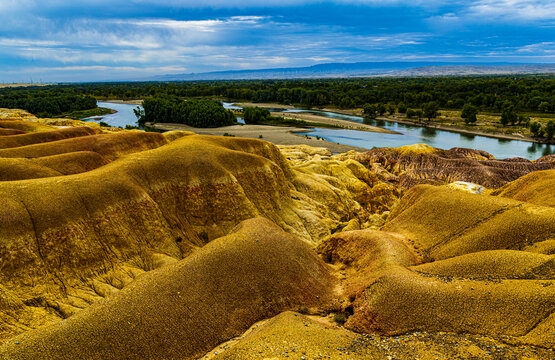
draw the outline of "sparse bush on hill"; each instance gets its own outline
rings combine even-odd
[[[347,315],[344,313],[338,313],[334,314],[334,320],[337,324],[342,325],[347,321]]]

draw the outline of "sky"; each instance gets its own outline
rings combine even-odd
[[[493,62],[526,63],[555,63],[555,0],[474,0],[465,1],[417,0],[337,0],[333,1],[301,0],[0,0],[0,82],[62,82],[138,80],[158,75],[214,71],[307,66],[332,62],[423,61],[476,63]]]

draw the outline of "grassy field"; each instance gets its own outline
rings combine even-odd
[[[485,132],[512,135],[522,135],[527,137],[531,136],[530,130],[524,125],[502,126],[500,122],[501,115],[493,113],[479,113],[477,116],[477,123],[470,125],[466,125],[464,121],[461,117],[461,112],[457,110],[440,110],[440,116],[432,120],[433,123],[449,126],[463,127],[470,130],[476,130]],[[535,114],[531,113],[522,115],[529,117],[531,122],[536,121],[544,125],[551,119],[555,118],[555,115],[551,114]]]

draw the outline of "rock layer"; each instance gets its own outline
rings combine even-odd
[[[498,160],[486,151],[461,148],[453,148],[449,150],[436,149],[424,144],[418,144],[396,148],[376,148],[354,157],[359,161],[380,174],[380,179],[408,189],[418,184],[427,184],[440,185],[460,181],[471,182],[490,188],[496,189],[522,176],[534,171],[555,169],[555,162],[550,160],[552,156],[541,158],[534,162],[521,158]]]

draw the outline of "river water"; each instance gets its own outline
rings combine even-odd
[[[533,160],[543,156],[555,153],[555,146],[516,140],[505,140],[481,136],[476,136],[441,130],[432,129],[380,120],[375,120],[373,125],[401,133],[401,135],[369,132],[343,129],[333,129],[315,128],[310,132],[304,134],[311,136],[317,136],[333,142],[366,148],[379,147],[395,147],[420,143],[424,143],[437,148],[448,149],[455,147],[463,147],[484,150],[499,159],[515,157],[520,157]],[[137,125],[137,120],[133,112],[137,105],[99,102],[97,106],[115,109],[118,113],[103,116],[101,120],[113,126]],[[282,112],[308,112],[318,115],[342,119],[362,123],[362,117],[346,115],[323,111],[296,109],[287,109]],[[241,109],[231,103],[223,102],[224,107],[230,109]]]
[[[133,126],[138,126],[137,119],[133,111],[134,109],[138,107],[142,109],[142,106],[125,104],[117,103],[113,103],[98,101],[97,103],[98,107],[102,107],[112,109],[118,111],[112,114],[100,116],[96,116],[89,118],[81,119],[87,121],[101,121],[106,123],[111,126],[116,127],[120,127],[124,128],[128,125]]]

